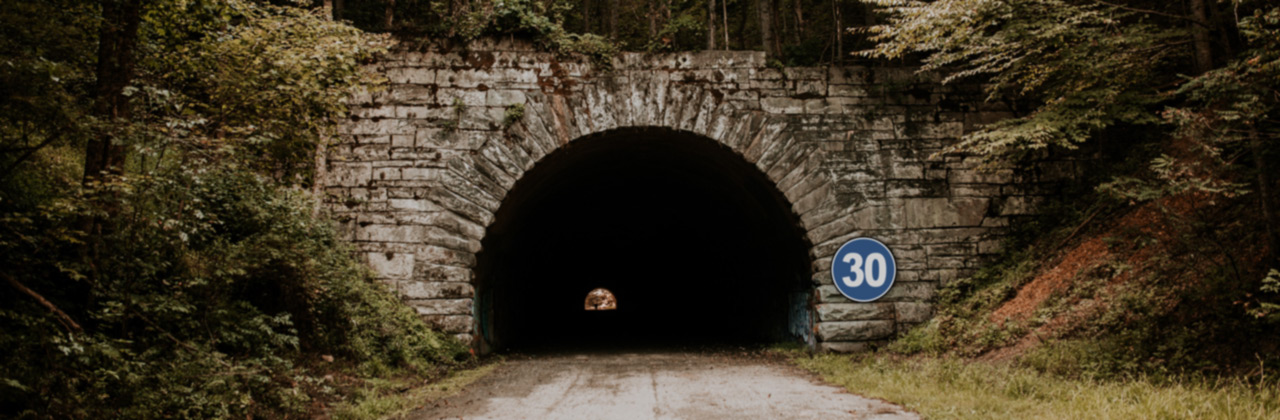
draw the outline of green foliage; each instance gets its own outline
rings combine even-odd
[[[1026,332],[1026,326],[1017,322],[991,322],[988,318],[994,309],[1015,295],[1019,287],[1031,278],[1037,266],[1033,253],[1025,251],[1008,254],[997,263],[986,266],[975,275],[952,282],[938,291],[935,317],[925,324],[910,331],[887,347],[888,351],[903,354],[933,354],[954,353],[970,356],[977,355],[989,350],[1010,344]]]
[[[692,13],[684,13],[666,22],[655,38],[650,40],[646,48],[650,52],[667,51],[681,51],[694,50],[705,44],[706,35],[705,16],[696,15]]]
[[[1157,85],[1169,82],[1168,66],[1185,57],[1185,49],[1177,46],[1176,39],[1186,35],[1181,29],[1156,26],[1120,7],[1055,0],[1016,1],[948,0],[927,3],[896,0],[873,0],[892,14],[889,23],[867,29],[880,44],[860,54],[872,57],[901,58],[914,53],[925,54],[923,70],[945,72],[947,82],[973,76],[988,77],[990,99],[1011,96],[1030,103],[1033,109],[1023,116],[994,123],[968,135],[945,151],[973,153],[991,163],[1018,159],[1030,152],[1056,147],[1070,150],[1105,128],[1119,124],[1153,124],[1160,120],[1151,107],[1162,99]]]
[[[310,183],[309,165],[297,166],[297,162],[308,162],[316,143],[335,137],[335,121],[344,114],[353,86],[377,84],[381,77],[361,67],[363,62],[391,45],[387,37],[361,34],[356,28],[327,20],[318,10],[274,6],[241,0],[207,4],[177,2],[159,4],[145,15],[145,35],[154,38],[142,60],[145,79],[154,87],[142,85],[135,96],[144,101],[148,118],[185,132],[177,133],[212,147],[229,146],[243,151],[239,161],[255,169]]]
[[[1212,152],[1209,160],[1200,159],[1190,160],[1179,159],[1165,154],[1153,159],[1148,167],[1154,178],[1150,179],[1131,176],[1118,176],[1098,186],[1098,191],[1114,198],[1135,203],[1150,201],[1166,197],[1193,194],[1206,194],[1231,198],[1248,193],[1248,183],[1234,182],[1217,175],[1223,173],[1225,164],[1220,158],[1220,153]]]
[[[610,41],[598,35],[569,33],[562,25],[563,13],[569,7],[566,3],[558,2],[545,3],[533,0],[504,0],[495,3],[493,22],[482,34],[501,35],[512,34],[530,36],[549,50],[562,54],[582,54],[597,64],[607,68],[612,64],[611,59],[618,49]]]
[[[412,378],[385,380],[371,380],[372,386],[363,392],[362,398],[356,398],[353,402],[340,404],[332,411],[332,418],[339,420],[373,420],[402,417],[429,402],[451,397],[461,391],[464,387],[490,373],[501,364],[501,360],[477,367],[455,371],[439,381],[423,386]]]
[[[621,0],[484,0],[463,2],[440,0],[348,0],[339,10],[340,17],[367,31],[395,33],[405,39],[448,40],[464,43],[481,37],[521,38],[535,41],[547,50],[567,54],[584,54],[598,64],[609,65],[617,50],[664,52],[701,50],[707,48],[709,20],[714,18],[716,49],[735,50],[764,50],[759,15],[761,6],[772,8],[774,38],[780,48],[776,58],[789,65],[813,66],[848,60],[849,49],[867,45],[864,35],[844,31],[845,27],[870,21],[871,9],[857,2],[836,0],[802,0],[764,3],[738,0],[716,1],[714,17],[708,9],[708,0],[673,0],[651,1]],[[835,34],[841,37],[843,51],[836,51]],[[393,22],[388,27],[388,9]]]
[[[0,407],[0,418],[206,418],[299,416],[343,397],[350,382],[384,372],[428,378],[470,357],[464,345],[430,328],[386,286],[376,283],[301,186],[309,186],[317,147],[331,139],[348,97],[378,81],[363,62],[387,47],[389,41],[322,18],[317,11],[243,0],[146,2],[137,41],[136,76],[125,89],[132,112],[110,119],[91,118],[99,9],[76,2],[20,2],[0,13],[7,36],[0,40],[0,80],[20,88],[0,90],[0,169],[0,279],[8,290],[0,299]],[[128,156],[123,172],[82,184],[85,141],[108,135]],[[331,372],[350,379],[345,386],[325,377]]]
[[[1107,254],[1079,257],[1090,264],[1069,276],[1070,289],[1051,294],[1019,326],[988,319],[996,306],[1012,297],[1018,282],[983,272],[941,290],[939,317],[891,347],[902,352],[950,353],[968,357],[1009,343],[1010,334],[1035,333],[1023,343],[1044,342],[1023,361],[1047,372],[1102,376],[1161,375],[1229,370],[1254,357],[1269,361],[1277,357],[1264,343],[1274,343],[1278,336],[1255,317],[1270,317],[1258,278],[1276,262],[1259,257],[1277,247],[1272,189],[1280,91],[1280,5],[1252,0],[1179,5],[1132,1],[1104,2],[973,0],[870,0],[889,15],[886,23],[865,30],[879,44],[861,53],[865,57],[922,60],[923,70],[943,74],[945,82],[966,81],[985,85],[989,101],[1007,104],[1013,116],[971,132],[942,152],[977,156],[987,168],[1016,163],[1038,166],[1051,151],[1072,150],[1091,140],[1116,143],[1080,154],[1103,159],[1144,161],[1140,169],[1109,168],[1096,191],[1126,204],[1142,204],[1149,212],[1143,221],[1128,220],[1100,239],[1109,246]],[[1016,279],[1026,275],[1008,258],[997,269]],[[1037,245],[1051,252],[1031,259],[1052,259],[1058,240],[1042,239]],[[1202,7],[1208,21],[1197,23],[1191,7]],[[1053,237],[1063,228],[1047,225],[1037,230]]]
[[[524,120],[525,112],[525,107],[523,103],[517,103],[507,106],[504,111],[503,124],[503,128],[508,128]]]
[[[0,86],[5,86],[0,92],[0,179],[12,176],[20,163],[44,147],[70,145],[86,137],[95,120],[87,115],[87,108],[81,99],[93,88],[92,55],[98,24],[92,4],[74,0],[53,0],[45,2],[27,1],[6,4],[5,12],[0,15]]]
[[[23,267],[10,273],[72,313],[87,330],[67,335],[47,312],[26,296],[10,295],[0,316],[4,329],[0,344],[14,350],[0,361],[0,376],[23,386],[24,392],[8,392],[0,405],[5,413],[46,413],[64,417],[108,417],[121,412],[132,418],[147,418],[162,413],[185,418],[225,417],[302,411],[309,396],[307,383],[319,388],[324,382],[301,364],[309,355],[332,354],[359,365],[368,375],[394,369],[427,372],[466,356],[465,346],[427,328],[415,313],[371,278],[328,222],[311,216],[312,204],[307,196],[251,173],[219,167],[118,183],[119,201],[134,217],[114,222],[111,234],[95,239],[89,251],[98,256],[89,262],[74,258],[83,238],[72,230],[66,236],[41,233],[50,226],[60,226],[95,208],[66,206],[7,213],[6,222],[21,219],[28,223],[6,223],[6,238],[25,239],[1,242],[6,266]]]
[[[1271,269],[1263,280],[1259,289],[1260,297],[1257,303],[1257,307],[1251,309],[1250,314],[1257,318],[1261,318],[1272,324],[1280,323],[1280,270]]]

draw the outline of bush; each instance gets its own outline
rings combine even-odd
[[[32,208],[5,208],[2,265],[15,268],[5,275],[41,294],[82,327],[70,329],[30,296],[6,293],[0,313],[0,345],[9,350],[0,360],[0,415],[8,417],[109,418],[210,418],[278,415],[305,411],[308,401],[333,390],[313,367],[322,354],[338,356],[340,365],[356,366],[355,376],[400,372],[429,374],[468,358],[466,346],[429,328],[393,294],[375,282],[326,220],[312,216],[313,205],[306,195],[249,172],[219,167],[119,182],[116,197],[97,201],[68,195]],[[110,219],[99,239],[90,240],[75,231],[74,225],[108,208],[130,216]]]

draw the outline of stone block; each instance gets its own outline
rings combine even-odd
[[[422,299],[410,300],[408,303],[415,308],[420,315],[469,315],[472,310],[472,299],[468,298],[466,299]]]
[[[417,243],[420,239],[422,227],[418,226],[375,224],[366,225],[358,227],[356,231],[356,240],[360,241],[375,242]]]
[[[888,338],[895,333],[894,321],[888,320],[868,320],[862,321],[817,322],[817,332],[819,339],[825,342],[840,341],[864,341]]]
[[[1001,205],[999,212],[1000,216],[1023,215],[1034,214],[1035,210],[1043,200],[1041,197],[1020,196],[1007,198]]]
[[[866,341],[857,341],[853,342],[822,342],[817,345],[820,352],[843,353],[859,353],[873,350],[878,343]]]
[[[405,281],[400,283],[400,293],[405,297],[411,299],[451,299],[470,298],[474,297],[474,288],[470,283],[460,282],[418,281]]]
[[[886,302],[901,302],[905,301],[916,302],[927,302],[935,296],[936,290],[936,283],[930,281],[900,282],[896,281],[890,289],[880,300]]]
[[[377,274],[379,278],[401,279],[410,277],[413,273],[414,267],[414,255],[407,253],[375,252],[366,254],[369,265]]]
[[[892,304],[896,314],[896,320],[901,323],[918,323],[926,321],[933,316],[933,304],[922,302],[898,302]]]
[[[765,112],[783,114],[802,114],[805,110],[805,100],[783,97],[775,97],[773,98],[764,98],[760,100],[762,108]]]
[[[367,186],[372,178],[372,164],[367,162],[338,162],[334,163],[330,163],[327,171],[328,185],[353,187],[360,186]]]
[[[883,320],[894,319],[894,304],[878,303],[865,303],[852,302],[848,303],[821,303],[816,306],[819,321],[850,321],[873,320]]]
[[[812,67],[789,67],[782,69],[786,79],[791,80],[821,80],[825,81],[827,78],[827,72],[826,68]]]
[[[929,228],[975,226],[980,226],[988,210],[989,200],[985,198],[906,198],[899,201],[898,211],[904,228]]]
[[[417,263],[415,267],[414,277],[419,280],[427,283],[444,284],[469,284],[473,277],[473,272],[468,268],[452,266],[423,263]]]
[[[416,67],[396,67],[385,70],[385,75],[391,83],[398,84],[435,84],[436,71],[432,69]]]
[[[424,321],[435,329],[450,333],[472,333],[473,319],[471,315],[440,315],[424,314],[422,308],[415,307]]]
[[[524,104],[527,100],[524,92],[520,90],[499,90],[495,89],[487,91],[486,101],[486,105],[492,107],[506,107],[515,104]]]
[[[416,199],[391,199],[387,200],[389,207],[396,210],[419,211],[440,211],[441,208],[428,200]]]

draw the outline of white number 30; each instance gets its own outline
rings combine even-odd
[[[858,287],[862,285],[865,279],[867,285],[874,288],[882,287],[886,279],[887,269],[887,265],[884,254],[878,253],[872,253],[866,258],[865,265],[861,254],[855,252],[851,252],[844,255],[842,261],[847,264],[851,264],[851,271],[853,278],[849,276],[843,276],[842,281],[848,287]],[[879,263],[879,270],[873,270],[873,265]]]

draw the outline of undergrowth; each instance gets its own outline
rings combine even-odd
[[[885,347],[891,353],[1010,359],[1043,372],[1070,377],[1098,378],[1147,377],[1180,377],[1188,375],[1260,376],[1259,366],[1279,362],[1277,324],[1249,309],[1256,306],[1265,273],[1258,247],[1251,243],[1256,234],[1251,232],[1247,205],[1199,206],[1195,197],[1176,197],[1132,206],[1102,203],[1071,221],[1010,251],[977,273],[944,286],[937,294],[937,316]],[[1022,299],[1035,305],[1029,308],[1008,307],[1031,281],[1066,274],[1063,284],[1046,286],[1052,290],[1039,299]],[[1096,253],[1086,243],[1102,244]]]
[[[375,281],[331,223],[313,213],[314,205],[307,195],[250,172],[219,165],[115,181],[111,196],[79,196],[74,172],[32,171],[0,186],[0,263],[4,280],[39,294],[0,293],[0,396],[0,418],[174,418],[287,417],[322,412],[328,404],[362,398],[353,393],[374,377],[399,376],[422,380],[437,377],[472,360],[464,344],[429,327],[391,291]],[[107,208],[122,216],[101,221],[100,235],[86,236],[78,229],[79,221],[93,218]],[[32,188],[25,177],[63,185],[35,191],[48,194],[37,200],[9,199]],[[55,162],[60,153],[44,153],[42,162]]]
[[[1123,380],[1071,379],[1010,365],[968,361],[963,359],[929,357],[905,359],[884,356],[856,357],[826,354],[809,357],[799,356],[792,359],[798,366],[821,375],[824,380],[865,396],[893,401],[932,419],[988,419],[993,418],[1050,419],[1273,419],[1280,415],[1280,385],[1273,377],[1260,380],[1209,378],[1160,379],[1138,376]]]

